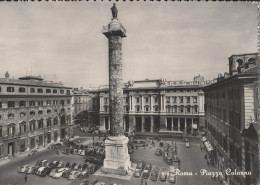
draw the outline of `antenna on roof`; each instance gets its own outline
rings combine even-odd
[[[27,75],[27,67],[26,69],[26,77]]]
[[[31,76],[32,74],[32,64],[31,66]]]

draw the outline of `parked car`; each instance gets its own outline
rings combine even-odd
[[[163,172],[160,173],[160,178],[159,176],[160,180],[161,181],[166,181],[167,177],[167,173],[163,171]]]
[[[188,142],[186,142],[185,145],[186,148],[190,148],[190,143]]]
[[[77,164],[72,168],[75,170],[79,170],[79,164]]]
[[[78,178],[81,180],[89,177],[88,172],[86,169],[85,171],[83,171],[79,174]]]
[[[29,165],[25,165],[21,166],[19,171],[17,172],[21,173],[25,173],[29,167]]]
[[[134,177],[139,178],[141,175],[141,170],[140,169],[136,169],[134,173]]]
[[[34,170],[34,166],[29,166],[25,172],[27,174],[32,174]]]
[[[88,169],[89,173],[91,174],[95,173],[95,172],[98,168],[98,166],[94,164],[89,164]]]
[[[74,169],[74,166],[78,164],[77,163],[74,163],[71,165],[71,169]]]
[[[80,155],[82,150],[83,149],[78,149],[77,154]]]
[[[62,154],[68,155],[71,154],[71,150],[67,148],[68,149],[64,149],[62,152]]]
[[[65,167],[65,163],[61,161],[60,161],[57,166],[59,168],[64,168]]]
[[[49,174],[50,178],[51,176],[52,178],[57,171],[57,169],[52,169],[50,173]]]
[[[57,161],[52,161],[51,166],[53,167],[57,167],[59,162]]]
[[[147,179],[148,179],[150,174],[149,170],[144,170],[142,176],[142,178]]]
[[[67,168],[71,168],[72,167],[72,163],[71,162],[67,162],[65,166]]]
[[[159,156],[163,155],[162,154],[162,150],[161,149],[157,149],[156,151],[156,155]]]
[[[66,172],[64,171],[68,170],[68,168],[61,168],[57,170],[57,171],[53,176],[53,178],[60,178],[62,176],[63,172]]]
[[[78,168],[79,171],[85,171],[83,170],[87,169],[87,164],[80,164]]]
[[[81,156],[85,156],[85,149],[82,149],[80,153]]]
[[[62,173],[62,177],[67,179],[69,177],[70,173],[72,170],[73,169],[68,169]]]
[[[148,170],[150,172],[152,169],[152,164],[151,163],[147,163],[145,167],[145,170]]]
[[[159,144],[160,147],[163,147],[164,145],[163,141],[162,143],[161,141]]]
[[[179,160],[177,155],[173,155],[173,160],[174,162],[178,162],[178,160]]]
[[[171,174],[173,173],[169,174],[169,182],[172,183],[176,183],[176,174]]]
[[[51,171],[51,168],[45,167],[44,168],[38,175],[41,177],[44,177],[48,175]]]
[[[38,165],[43,167],[44,165],[45,167],[48,162],[47,160],[41,160],[40,165]]]
[[[78,175],[81,173],[75,170],[73,170],[72,172],[71,170],[69,177],[67,179],[69,180],[73,180],[78,177]]]
[[[146,162],[145,164],[145,161],[139,160],[137,164],[136,169],[140,169],[143,170],[145,166]]]
[[[174,164],[173,163],[173,160],[171,156],[165,158],[165,162],[170,165]]]
[[[73,155],[77,155],[77,151],[79,151],[77,149],[73,149],[72,152]]]
[[[86,157],[85,163],[86,162],[93,163],[95,160],[95,158],[93,157]]]
[[[41,166],[36,166],[38,165],[34,166],[33,172],[31,173],[36,174],[38,170]]]
[[[158,176],[158,172],[154,171],[152,173],[151,171],[150,180],[155,181],[157,181]]]
[[[36,175],[40,175],[42,172],[46,167],[41,167],[37,170]]]
[[[33,150],[29,152],[28,155],[28,156],[32,156],[37,154],[39,152],[37,150]]]

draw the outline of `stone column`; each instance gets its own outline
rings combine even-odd
[[[193,135],[193,118],[191,118],[191,132]]]
[[[187,122],[186,118],[184,118],[185,122],[184,133],[187,133]]]
[[[150,132],[153,133],[153,125],[154,127],[153,123],[154,125],[153,120],[153,116],[151,116],[150,119],[151,123]]]
[[[144,132],[146,130],[144,128],[145,120],[143,115],[141,118],[142,119],[141,128],[141,132]]]
[[[141,108],[140,106],[141,113],[143,110],[143,96],[141,95],[140,99],[141,97]]]
[[[171,118],[171,129],[173,132],[173,118]]]
[[[180,131],[180,118],[178,118],[178,131]]]
[[[150,97],[150,112],[153,112],[153,99],[152,101],[153,96],[151,94]]]

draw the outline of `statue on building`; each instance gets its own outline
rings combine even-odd
[[[117,9],[115,3],[113,3],[113,6],[111,8],[113,19],[117,19],[118,10]]]

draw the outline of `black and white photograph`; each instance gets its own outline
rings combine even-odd
[[[0,101],[0,185],[260,185],[260,132],[259,45],[260,4],[256,2],[226,2],[128,1],[41,0],[37,1],[4,1],[0,2]]]

